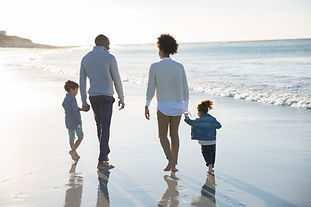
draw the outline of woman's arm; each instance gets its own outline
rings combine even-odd
[[[152,64],[149,71],[148,83],[146,95],[146,106],[150,107],[149,106],[151,101],[155,94],[156,85],[156,81],[154,69],[153,70]]]
[[[189,90],[188,85],[187,78],[184,68],[183,69],[183,85],[184,97],[184,101],[188,103],[189,99]]]
[[[146,95],[145,113],[145,117],[148,121],[150,118],[149,106],[151,101],[154,96],[156,87],[156,79],[154,70],[152,68],[152,64],[149,71],[148,83]]]

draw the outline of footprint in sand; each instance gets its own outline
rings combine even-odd
[[[29,194],[30,193],[23,192],[19,192],[18,194],[17,192],[13,198],[14,199],[27,199]]]

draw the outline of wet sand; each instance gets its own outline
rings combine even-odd
[[[111,147],[110,162],[117,167],[113,170],[97,172],[96,168],[98,152],[98,146],[94,121],[92,112],[82,113],[83,126],[85,138],[78,150],[81,158],[77,165],[73,165],[68,153],[69,149],[67,134],[64,124],[64,114],[61,104],[65,94],[63,87],[65,78],[54,77],[52,73],[36,71],[31,73],[26,73],[18,68],[10,68],[0,65],[0,79],[2,96],[0,106],[2,110],[1,116],[0,175],[0,206],[122,206],[308,206],[311,202],[310,194],[311,184],[311,111],[246,102],[229,98],[212,97],[215,101],[215,108],[211,113],[222,123],[223,128],[218,131],[215,176],[207,175],[199,144],[190,140],[190,128],[182,121],[180,127],[180,144],[179,172],[172,174],[163,171],[166,161],[158,140],[154,99],[151,108],[151,121],[144,119],[145,88],[133,88],[125,83],[126,108],[119,112],[115,104],[111,129]],[[195,115],[196,104],[203,98],[201,94],[191,94],[190,106],[191,114]],[[82,103],[77,96],[78,103]]]

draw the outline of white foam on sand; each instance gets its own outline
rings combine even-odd
[[[120,112],[115,105],[111,128],[111,148],[110,161],[116,166],[114,170],[97,172],[96,167],[98,148],[95,125],[92,113],[81,113],[85,138],[78,150],[81,158],[77,166],[73,166],[68,153],[69,149],[67,134],[64,124],[64,114],[61,104],[65,94],[62,81],[50,77],[51,72],[45,71],[35,74],[22,72],[18,67],[10,68],[1,66],[1,87],[6,89],[0,104],[2,111],[0,157],[0,206],[154,206],[302,206],[308,206],[310,202],[309,191],[311,187],[310,168],[311,156],[311,120],[310,111],[251,103],[233,99],[208,96],[215,100],[215,108],[211,113],[222,123],[223,128],[218,131],[215,177],[207,176],[203,160],[198,143],[190,140],[190,128],[182,121],[180,127],[180,143],[179,171],[175,175],[163,172],[166,162],[158,139],[155,112],[155,99],[151,108],[151,121],[144,119],[145,88],[131,88],[130,83],[125,83],[126,108]],[[189,109],[194,116],[197,102],[207,96],[203,94],[191,94]]]

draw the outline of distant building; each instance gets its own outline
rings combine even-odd
[[[0,35],[6,35],[6,31],[0,31]]]

